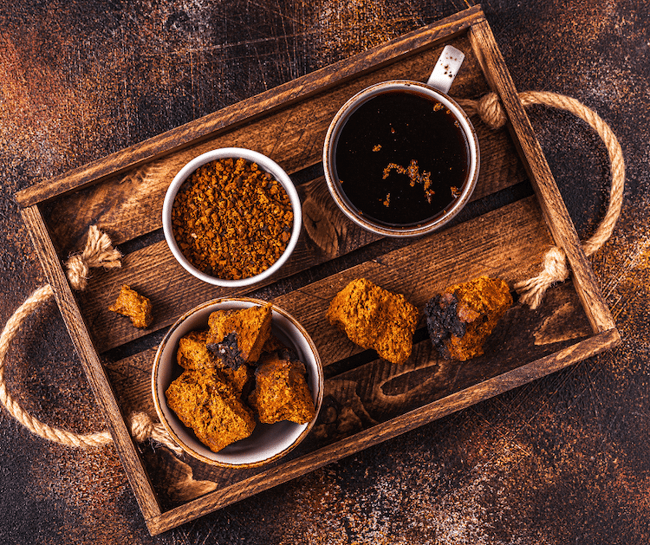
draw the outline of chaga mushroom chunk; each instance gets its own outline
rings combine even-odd
[[[270,303],[265,305],[236,310],[220,310],[212,313],[209,318],[209,330],[207,338],[207,348],[226,362],[231,368],[236,370],[244,363],[253,363],[257,361],[267,340],[271,333],[272,310]]]
[[[119,294],[114,304],[109,307],[109,310],[123,315],[129,317],[133,326],[140,328],[146,328],[150,326],[153,321],[153,308],[151,302],[148,298],[141,295],[127,285],[123,285]]]
[[[284,420],[288,420],[300,424],[308,423],[315,418],[315,407],[309,387],[306,380],[305,366],[300,361],[292,361],[269,353],[260,364],[255,373],[256,386],[249,398],[249,402],[258,414],[260,422],[270,424]]]
[[[406,300],[403,295],[390,292],[361,277],[351,282],[332,299],[327,314],[328,320],[346,334],[351,341],[365,349],[375,349],[380,357],[392,363],[401,364],[405,362],[412,352],[413,338],[419,315],[417,308]]]
[[[233,369],[221,358],[212,352],[207,347],[207,342],[208,330],[196,330],[190,332],[179,339],[177,354],[177,363],[183,368],[189,370],[218,370],[219,375],[240,395],[247,390],[253,376],[251,367],[246,364],[240,365],[237,369]]]
[[[182,375],[172,382],[166,392],[167,403],[185,425],[193,430],[199,440],[214,452],[218,452],[230,444],[250,436],[256,426],[253,412],[242,401],[227,383],[223,381],[217,372],[203,371],[185,370]]]
[[[443,357],[464,361],[484,354],[483,345],[496,326],[498,322],[512,304],[513,300],[507,283],[501,279],[494,279],[482,276],[467,282],[447,287],[442,294],[434,296],[427,304],[424,311],[426,317],[428,333],[433,345]]]

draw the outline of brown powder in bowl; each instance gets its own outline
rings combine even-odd
[[[284,252],[290,239],[294,219],[289,197],[281,184],[254,163],[241,158],[228,158],[210,162],[198,168],[181,187],[174,201],[172,209],[172,227],[175,239],[181,252],[196,268],[209,275],[228,280],[237,280],[257,275],[272,266]]]

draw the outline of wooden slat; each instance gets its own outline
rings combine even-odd
[[[360,352],[360,348],[347,340],[326,318],[326,310],[332,298],[352,279],[364,277],[392,291],[404,294],[421,312],[427,300],[450,284],[464,281],[486,273],[499,276],[511,284],[527,276],[539,266],[541,257],[551,241],[536,200],[530,197],[454,227],[445,232],[420,239],[407,247],[398,249],[278,297],[273,301],[298,320],[314,340],[324,366],[330,365]],[[147,371],[135,371],[150,368],[155,348],[110,365],[112,369],[136,372],[120,383],[120,390],[136,389],[122,398],[130,405],[137,405],[143,387],[137,384],[144,381],[148,387],[150,378]],[[202,303],[211,298],[202,287],[202,298],[197,303]]]
[[[439,358],[425,334],[414,347],[414,352],[405,364],[399,365],[378,359],[327,379],[324,390],[324,411],[307,438],[296,454],[302,455],[337,441],[347,439],[366,429],[388,421],[405,413],[511,371],[527,363],[553,354],[590,336],[592,332],[577,295],[570,284],[565,284],[553,290],[552,295],[541,310],[533,312],[523,305],[515,305],[502,319],[486,345],[485,355],[463,362]],[[231,486],[252,476],[260,470],[238,471],[218,469],[202,464],[193,464],[196,478],[213,482],[220,488]],[[562,338],[542,338],[545,321],[563,330]],[[172,486],[176,479],[174,468],[170,468],[171,472],[157,476]]]
[[[485,400],[552,373],[590,356],[613,347],[621,340],[617,330],[609,330],[568,347],[556,353],[532,362],[438,400],[363,431],[354,436],[257,474],[235,485],[220,489],[146,521],[151,534],[159,534],[178,525],[235,502],[288,481],[371,446],[378,444],[475,404],[477,400]]]
[[[326,312],[330,300],[353,279],[364,277],[391,291],[404,294],[408,300],[422,311],[429,298],[451,284],[465,281],[483,274],[497,275],[512,283],[526,277],[538,266],[544,250],[550,244],[550,238],[534,198],[520,201],[456,226],[444,232],[419,239],[407,247],[398,249],[277,298],[277,304],[296,316],[314,339],[324,365],[335,362],[359,351],[357,347],[340,336],[339,332],[327,323]]]
[[[411,410],[512,370],[528,362],[544,357],[590,336],[592,331],[578,297],[569,282],[552,289],[540,310],[532,311],[524,305],[515,305],[502,319],[486,345],[484,355],[464,362],[441,359],[434,351],[422,323],[411,357],[403,364],[397,365],[378,358],[359,364],[353,359],[348,362],[349,370],[335,374],[325,380],[323,414],[300,450],[312,450],[346,437]],[[150,376],[155,349],[151,349],[117,362],[106,364],[112,383],[118,385],[120,404],[136,410],[151,412],[153,408]],[[195,474],[215,482],[221,487],[232,484],[259,471],[222,470],[196,462]],[[339,345],[332,353],[342,358],[362,351],[357,347],[350,351],[351,344],[341,332],[333,330],[319,346]],[[157,476],[168,484],[175,489],[175,477],[172,473]],[[326,322],[320,322],[319,328],[327,327]],[[324,309],[318,315],[324,321]],[[277,304],[284,302],[278,298],[273,301]],[[328,298],[321,305],[327,307]]]
[[[187,162],[204,152],[221,147],[241,147],[254,149],[271,157],[289,172],[304,168],[320,161],[325,133],[337,110],[352,95],[371,84],[389,79],[402,78],[426,80],[441,51],[441,46],[422,51],[351,81],[332,88],[327,80],[323,81],[323,92],[306,100],[295,102],[242,126],[226,127],[209,138],[192,144],[116,176],[111,176],[101,182],[60,197],[48,203],[44,215],[59,254],[64,258],[82,244],[89,226],[94,223],[110,234],[114,243],[118,244],[160,228],[162,205],[165,192],[174,176]],[[505,131],[493,131],[479,123],[478,128],[486,178],[512,169],[513,165],[501,164],[504,159],[517,161],[516,154],[508,155],[513,146]],[[479,93],[488,87],[467,38],[463,37],[454,40],[454,44],[468,52],[468,56],[452,90],[462,96]],[[520,167],[520,181],[525,175],[524,168]]]
[[[415,346],[413,354],[405,364],[397,365],[377,359],[325,380],[323,412],[309,436],[283,463],[339,441],[348,439],[365,430],[437,400],[442,399],[499,375],[503,375],[530,361],[537,360],[564,349],[591,335],[592,331],[578,297],[570,283],[565,283],[552,290],[540,310],[534,311],[517,304],[504,317],[486,345],[486,354],[465,362],[439,359],[425,334]],[[264,469],[232,470],[190,461],[193,477],[188,481],[187,465],[171,456],[147,457],[147,465],[159,486],[159,492],[164,501],[174,501],[182,482],[183,495],[194,494],[184,500],[194,499],[213,489],[223,489],[249,479]],[[129,390],[120,392],[121,402],[134,405],[138,410],[151,410],[151,400],[148,391],[152,358],[137,356],[108,366],[111,377]],[[341,342],[341,333],[332,341]]]
[[[151,533],[158,533],[208,512],[286,481],[426,423],[540,377],[613,346],[620,341],[535,137],[480,7],[475,7],[374,49],[227,108],[60,177],[18,193],[17,200],[24,206],[23,215],[95,395],[105,412],[119,452]],[[123,271],[94,272],[87,292],[73,295],[60,265],[93,222],[108,230],[115,242],[123,243],[160,228],[159,211],[166,185],[188,159],[215,145],[239,145],[256,149],[278,160],[291,173],[319,162],[324,132],[334,112],[351,94],[375,81],[396,77],[424,80],[445,40],[461,46],[468,56],[451,92],[457,97],[476,98],[492,88],[500,95],[510,121],[510,138],[503,132],[492,132],[476,121],[483,157],[477,199],[532,176],[538,197],[526,199],[382,254],[376,244],[372,259],[276,298],[274,302],[294,315],[313,337],[329,372],[325,393],[360,418],[353,426],[337,416],[333,427],[321,420],[299,448],[272,467],[238,472],[167,456],[170,473],[196,474],[179,506],[163,512],[157,493],[166,503],[164,469],[165,449],[139,456],[122,417],[133,409],[153,411],[149,382],[153,349],[102,367],[97,351],[117,346],[143,335],[124,318],[106,310],[124,281],[153,298],[157,322],[154,329],[169,325],[182,312],[212,297],[245,293],[251,290],[221,290],[196,281],[176,264],[164,242],[149,243],[125,256]],[[447,285],[483,274],[505,278],[510,283],[532,275],[552,241],[564,247],[574,274],[574,286],[567,283],[548,292],[543,306],[534,312],[517,305],[501,323],[484,357],[464,363],[444,363],[433,356],[421,322],[412,359],[399,368],[363,352],[326,321],[325,312],[330,300],[349,280],[363,276],[395,292],[403,293],[421,310],[428,298]],[[304,225],[300,244],[282,275],[303,271],[370,244],[376,237],[352,226],[335,208],[321,178],[300,184]]]
[[[232,297],[249,293],[253,288],[224,288],[208,285],[194,278],[175,261],[165,242],[161,242],[125,256],[121,270],[93,273],[87,292],[79,294],[80,304],[98,350],[103,352],[171,324],[182,314],[206,300],[227,296]],[[462,254],[477,274],[489,264],[479,261],[477,265],[474,260],[483,256],[479,243],[498,248],[510,248],[513,256],[521,255],[523,259],[514,258],[513,263],[517,263],[519,279],[523,279],[529,266],[531,275],[539,264],[539,255],[531,255],[529,251],[542,252],[541,240],[546,240],[544,249],[550,246],[550,238],[544,239],[546,228],[533,202],[525,201],[515,206],[518,211],[515,215],[506,214],[502,209],[480,219],[481,226],[473,236],[463,237],[462,231],[471,227],[459,226],[416,241],[407,249],[401,250],[406,260],[401,271],[394,271],[412,277],[409,259],[422,259],[423,265],[417,277],[436,278],[441,274],[452,276],[449,271],[459,268],[458,256]],[[331,229],[324,229],[325,219],[319,223],[319,232],[329,231],[334,238],[328,243],[321,239],[322,252],[315,251],[316,243],[304,233],[294,255],[281,272],[286,275],[311,267],[375,240],[375,236],[355,226],[332,206],[331,215],[320,217],[330,220]],[[123,283],[139,291],[151,299],[155,308],[155,322],[147,331],[133,328],[129,320],[108,310],[109,305],[115,300]],[[440,261],[432,261],[427,257],[432,248],[439,248]],[[377,267],[380,261],[384,263],[390,258],[385,256],[369,263],[366,267]],[[160,282],[160,272],[164,270],[164,282]],[[521,233],[520,239],[513,238],[513,233]],[[488,244],[486,237],[488,233],[493,237]],[[327,209],[321,206],[321,213]]]
[[[535,134],[521,102],[490,28],[486,21],[479,21],[471,27],[470,35],[473,47],[493,88],[497,91],[508,116],[509,126],[528,171],[541,204],[544,215],[557,245],[564,250],[573,275],[574,283],[595,332],[605,331],[615,327],[615,323],[601,294],[594,274],[581,248],[580,241]]]
[[[115,177],[54,200],[48,204],[43,214],[58,252],[63,260],[83,245],[88,228],[92,225],[97,225],[110,234],[114,244],[119,244],[161,228],[161,215],[164,195],[170,182],[183,165],[200,152],[220,146],[232,146],[256,147],[263,152],[266,147],[271,147],[275,141],[291,137],[285,133],[290,129],[283,119],[283,124],[268,135],[268,144],[263,141],[258,122],[237,131],[220,136],[206,145],[191,148],[146,165],[121,177]],[[502,130],[494,131],[475,119],[481,150],[481,167],[476,192],[476,199],[525,180],[527,176],[508,133]],[[320,152],[329,117],[309,116],[311,120],[300,127],[303,139],[318,143],[314,147],[312,143],[303,167],[320,160]],[[276,149],[273,158],[282,164],[289,159],[288,155]],[[291,114],[283,112],[285,117]]]
[[[23,206],[30,206],[80,188],[84,185],[138,166],[184,147],[189,143],[204,140],[220,129],[236,127],[274,109],[307,98],[329,86],[339,85],[369,70],[375,70],[406,54],[410,54],[450,38],[468,28],[470,24],[482,19],[483,15],[479,7],[473,7],[366,52],[334,64],[246,100],[172,130],[82,167],[55,179],[35,185],[18,193],[15,198]]]
[[[463,362],[441,359],[434,352],[422,325],[418,332],[413,354],[405,364],[396,365],[378,358],[355,367],[355,360],[349,360],[349,370],[335,374],[326,379],[324,393],[327,417],[318,421],[306,443],[310,451],[316,445],[356,433],[367,427],[390,419],[397,415],[516,368],[527,362],[544,357],[590,336],[592,331],[578,297],[570,283],[564,283],[552,289],[541,308],[534,312],[522,305],[515,305],[504,317],[486,345],[486,355]],[[147,412],[154,411],[151,389],[151,370],[155,352],[154,348],[116,362],[105,363],[110,377],[118,392],[121,405]],[[331,344],[339,345],[330,352],[334,357],[344,358],[363,351],[357,347],[350,351],[351,345],[339,331],[334,331],[321,341],[320,349]],[[213,480],[221,486],[246,478],[249,474],[240,470],[222,472],[214,471],[202,464],[201,478]],[[285,307],[288,295],[273,301]],[[165,476],[171,488],[174,484],[173,477]]]
[[[22,217],[28,229],[48,281],[52,285],[56,299],[71,338],[79,356],[93,393],[104,412],[108,426],[132,487],[145,518],[158,516],[161,511],[152,487],[128,430],[112,389],[89,335],[82,316],[60,264],[37,206],[33,206],[22,209]]]

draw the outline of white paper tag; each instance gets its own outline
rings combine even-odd
[[[440,56],[427,82],[428,85],[443,93],[447,94],[460,68],[465,57],[464,53],[450,45],[447,45]]]

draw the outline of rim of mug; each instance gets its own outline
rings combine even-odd
[[[366,230],[385,236],[398,237],[420,236],[438,229],[455,217],[470,199],[477,182],[480,166],[480,155],[477,134],[466,113],[451,97],[424,83],[407,80],[389,80],[372,85],[355,94],[340,108],[330,123],[325,139],[322,158],[325,178],[329,191],[340,210],[352,221]],[[423,222],[403,226],[387,224],[369,219],[360,214],[347,197],[336,174],[335,155],[338,138],[343,127],[351,115],[362,105],[375,96],[393,90],[403,90],[426,95],[438,100],[451,110],[460,123],[469,149],[469,171],[459,197],[455,199],[441,212]]]

